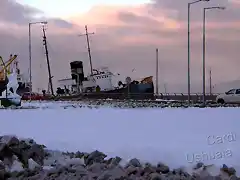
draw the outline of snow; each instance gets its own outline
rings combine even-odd
[[[238,108],[188,108],[184,109],[178,108],[152,109],[124,109],[102,108],[97,109],[81,108],[70,108],[64,109],[63,105],[72,105],[68,102],[60,103],[33,103],[34,106],[49,107],[29,110],[1,110],[0,129],[0,135],[14,135],[24,138],[33,138],[37,143],[41,143],[53,150],[72,151],[91,152],[95,150],[101,151],[110,156],[119,156],[127,160],[131,158],[138,158],[143,161],[147,161],[154,164],[160,161],[167,164],[172,168],[177,168],[181,166],[194,166],[198,160],[206,164],[214,164],[221,167],[224,164],[235,167],[239,173],[240,167],[238,161],[240,158],[240,148],[239,133],[240,122],[238,118],[240,117],[240,112]],[[194,153],[195,160],[191,160]],[[25,103],[24,106],[28,106],[31,104]],[[212,142],[215,137],[215,143]]]

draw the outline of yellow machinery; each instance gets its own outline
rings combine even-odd
[[[11,65],[17,57],[17,55],[12,56],[11,54],[10,57],[8,61],[6,62],[5,63],[0,55],[0,59],[1,62],[0,69],[1,67],[0,72],[0,81],[5,81],[7,75],[11,73]]]

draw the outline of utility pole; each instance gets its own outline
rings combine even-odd
[[[167,93],[167,85],[168,84],[164,83],[164,91],[166,95]]]
[[[156,93],[158,96],[159,92],[158,81],[158,47],[156,50]]]
[[[93,34],[91,35],[96,34],[94,32],[90,33],[88,32],[88,28],[86,24],[85,27],[85,34],[78,35],[81,36],[85,35],[86,37],[88,52],[89,59],[91,71],[91,76],[93,73],[92,60],[90,47],[89,36],[89,35]]]
[[[203,54],[202,52],[203,56],[202,67],[203,68],[202,75],[203,81],[202,79],[203,85],[202,84],[203,91],[202,89],[203,95],[203,104],[205,107],[205,89],[206,91],[205,86],[205,63],[206,65],[205,60],[206,44],[206,8],[204,8],[203,19],[203,46],[202,50],[203,48]]]
[[[190,47],[191,49],[190,40],[190,15],[191,5],[197,4],[201,2],[208,2],[211,0],[195,0],[189,3],[188,4],[188,63],[187,63],[188,65],[187,72],[188,70],[187,75],[188,77],[187,78],[188,82],[187,80],[188,88],[187,86],[188,92],[188,103],[190,106],[191,100],[191,88],[190,69],[191,71],[190,66],[190,54],[191,50]]]
[[[210,91],[210,95],[212,95],[212,72],[210,67],[209,73],[209,77]]]
[[[52,78],[50,66],[49,59],[48,50],[46,36],[45,28],[43,25],[43,44],[45,48],[45,51],[47,63],[48,68],[49,82],[50,87],[51,91],[51,93],[54,97],[53,85],[52,82]]]
[[[205,107],[206,102],[205,95],[205,67],[206,61],[205,63],[206,56],[205,58],[206,54],[206,11],[211,10],[217,9],[224,10],[225,8],[226,7],[218,6],[214,6],[212,7],[208,7],[203,9],[203,42],[202,40],[203,44],[203,54],[202,52],[203,56],[203,62],[202,60],[203,71],[203,77],[202,75],[203,79],[203,104]]]
[[[38,22],[30,22],[28,25],[28,29],[29,33],[28,31],[29,36],[28,34],[29,38],[29,75],[30,91],[30,95],[32,91],[32,52],[31,48],[32,50],[31,45],[31,26],[37,24],[45,24],[46,26],[47,22],[45,21],[42,21]]]
[[[29,23],[29,80],[30,86],[29,90],[30,88],[30,94],[32,91],[32,60],[31,45],[31,23]]]

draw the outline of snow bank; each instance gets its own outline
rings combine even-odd
[[[240,122],[238,119],[240,116],[240,112],[238,108],[211,108],[201,109],[197,108],[177,109],[104,109],[56,109],[17,110],[13,111],[9,110],[2,110],[0,122],[0,135],[14,134],[20,137],[32,138],[38,142],[44,144],[49,148],[65,151],[80,151],[91,152],[97,149],[105,153],[109,156],[119,156],[127,160],[132,158],[136,158],[153,163],[162,162],[173,168],[177,168],[180,166],[191,166],[200,160],[205,164],[214,164],[220,166],[224,164],[235,167],[238,173],[240,170],[238,159],[240,159],[240,146],[239,133]]]

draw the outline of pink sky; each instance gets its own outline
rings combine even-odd
[[[24,72],[28,70],[28,32],[27,25],[29,21],[35,21],[34,17],[43,17],[39,19],[47,19],[49,23],[47,29],[50,56],[54,78],[55,86],[58,79],[70,77],[69,61],[80,60],[84,62],[85,72],[89,73],[89,65],[86,46],[86,42],[84,37],[77,37],[77,35],[84,32],[84,25],[88,25],[90,31],[95,33],[91,38],[92,55],[94,67],[109,66],[111,70],[133,78],[137,78],[151,75],[155,76],[155,49],[159,47],[159,81],[160,91],[164,91],[163,83],[166,83],[169,91],[174,92],[186,91],[187,73],[187,16],[186,7],[188,0],[178,1],[174,3],[168,0],[156,0],[151,3],[147,3],[138,5],[102,5],[92,6],[90,10],[84,13],[74,14],[65,18],[61,17],[51,18],[35,7],[29,7],[5,0],[1,0],[0,5],[0,36],[2,40],[0,51],[2,55],[6,59],[9,53],[18,53],[20,63]],[[217,0],[213,0],[209,6],[216,5],[226,6],[228,8],[223,11],[212,11],[207,13],[207,56],[206,54],[207,71],[211,66],[214,84],[239,79],[239,51],[240,43],[239,39],[240,31],[240,7],[237,1]],[[202,8],[207,7],[207,3],[200,3],[192,7],[191,30],[191,61],[193,92],[201,92],[201,77],[202,67],[201,63],[202,59]],[[33,38],[33,57],[34,71],[33,78],[36,88],[46,87],[47,81],[47,73],[41,37],[41,27],[36,25],[32,30]],[[130,71],[135,68],[135,73]]]

